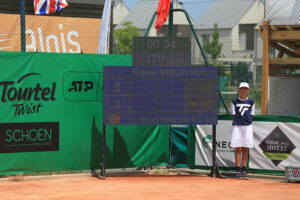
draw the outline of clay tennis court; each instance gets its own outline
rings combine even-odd
[[[260,180],[256,179],[244,180],[238,180],[230,178],[222,179],[203,177],[168,177],[164,176],[152,177],[109,177],[103,180],[85,175],[76,176],[68,175],[61,175],[57,176],[50,176],[46,178],[25,178],[17,181],[8,179],[4,180],[0,180],[0,199],[12,200],[10,199],[35,200],[39,199],[48,200],[73,200],[78,199],[82,200],[105,199],[103,200],[111,199],[146,200],[161,199],[165,200],[172,199],[185,200],[204,199],[223,200],[228,199],[233,200],[237,199],[241,200],[258,200],[262,199],[266,200],[275,199],[293,200],[300,199],[300,184],[294,183],[286,183],[281,180]]]

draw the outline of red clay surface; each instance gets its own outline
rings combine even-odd
[[[295,200],[300,199],[300,183],[285,183],[281,181],[267,180],[257,180],[253,179],[247,180],[238,180],[229,178],[225,179],[221,179],[204,177],[109,177],[105,180],[101,180],[92,177],[83,176],[79,177],[71,177],[55,178],[40,180],[24,180],[19,182],[5,181],[0,181],[0,200],[9,200],[13,199],[20,200],[35,200],[39,199],[48,200],[91,200],[95,199],[100,200],[120,199],[137,200],[167,200],[171,199],[178,200],[231,200],[272,200],[270,199]]]

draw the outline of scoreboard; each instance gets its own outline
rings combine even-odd
[[[174,66],[172,67],[166,66],[105,66],[103,70],[104,104],[104,124],[109,125],[168,125],[175,124],[179,125],[200,124],[212,125],[217,124],[218,105],[217,94],[218,76],[216,67],[186,66]]]
[[[191,45],[190,38],[184,38],[162,37],[133,37],[133,66],[187,66],[191,65]]]

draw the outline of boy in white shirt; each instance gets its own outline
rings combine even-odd
[[[239,86],[240,95],[232,101],[231,106],[232,113],[234,119],[232,124],[231,147],[236,149],[235,155],[237,171],[236,178],[243,178],[247,179],[246,169],[248,158],[248,149],[253,147],[253,137],[252,118],[255,113],[255,104],[254,100],[248,97],[249,89],[249,84],[245,82],[241,82]],[[240,166],[241,162],[242,157],[242,167]]]

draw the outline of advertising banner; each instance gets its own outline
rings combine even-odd
[[[250,149],[249,160],[249,168],[254,169],[273,170],[277,170],[281,171],[285,170],[285,167],[291,165],[299,165],[300,161],[300,150],[298,147],[300,143],[300,120],[287,121],[281,120],[281,122],[277,121],[264,120],[264,116],[256,116],[253,123],[254,139],[254,148]],[[219,120],[217,128],[217,162],[218,166],[229,167],[235,167],[235,159],[234,155],[235,150],[230,145],[232,121],[228,120]],[[196,126],[195,139],[195,165],[204,166],[212,166],[212,126]]]
[[[217,140],[217,162],[218,166],[231,167],[235,167],[235,149],[230,147],[231,126],[231,122],[227,121],[219,120],[216,127],[217,135],[216,142]],[[197,125],[196,127],[195,140],[196,144],[195,148],[195,165],[206,166],[212,166],[212,125]]]
[[[25,19],[26,25],[26,52],[42,52],[65,53],[97,53],[97,46],[99,38],[99,33],[102,19],[92,18],[58,17],[50,16],[26,15]],[[10,22],[0,27],[0,51],[21,51],[21,44],[20,15],[8,14],[0,14],[0,22],[4,22],[7,21],[9,15],[9,20]]]
[[[250,160],[249,167],[255,169],[281,170],[285,170],[285,167],[291,165],[299,165],[300,161],[300,150],[299,146],[300,142],[300,123],[274,122],[260,122],[254,124],[254,140],[255,148],[250,153]]]
[[[113,55],[67,54],[29,53],[2,52],[0,56],[0,158],[0,174],[9,171],[29,171],[90,169],[94,159],[98,159],[95,165],[99,166],[101,154],[101,144],[100,135],[103,123],[103,106],[102,102],[103,96],[103,79],[102,74],[103,66],[116,65],[131,66],[131,56]]]

